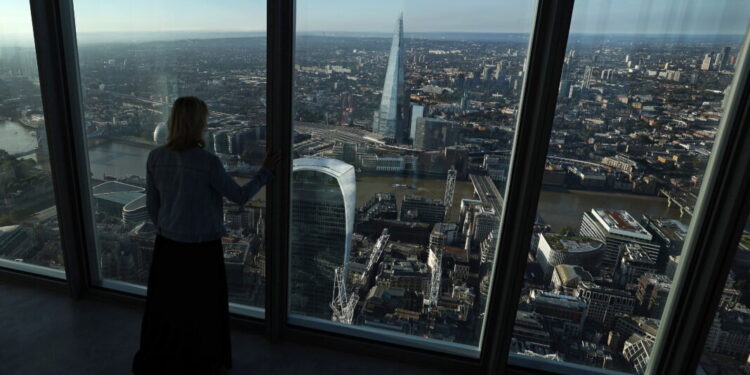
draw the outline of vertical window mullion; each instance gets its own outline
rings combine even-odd
[[[557,96],[573,9],[574,0],[539,0],[534,29],[529,45],[524,85],[520,104],[508,181],[506,186],[503,213],[500,225],[500,234],[491,282],[491,287],[486,317],[485,338],[482,344],[481,360],[485,374],[498,374],[506,364],[520,290],[523,282],[523,271],[530,245],[530,241],[538,203],[545,160],[552,128]]]
[[[30,4],[40,84],[50,158],[50,162],[66,272],[71,294],[75,298],[79,297],[88,289],[87,252],[88,246],[93,240],[91,227],[87,222],[90,216],[85,154],[83,147],[85,139],[83,133],[78,68],[72,5],[70,0],[31,0]]]
[[[694,373],[703,351],[703,345],[714,317],[714,313],[736,251],[738,241],[750,209],[748,194],[750,187],[750,155],[747,151],[747,146],[750,142],[750,129],[747,125],[750,121],[750,38],[746,35],[740,55],[739,68],[735,74],[726,111],[721,121],[715,143],[695,210],[695,214],[685,242],[680,262],[662,319],[647,371],[648,374],[681,374]]]
[[[267,188],[267,226],[266,299],[266,317],[267,331],[272,341],[278,340],[286,320],[288,295],[288,263],[290,212],[290,192],[292,156],[292,103],[294,32],[294,0],[268,0],[267,5],[267,122],[268,148],[281,154],[281,162]]]

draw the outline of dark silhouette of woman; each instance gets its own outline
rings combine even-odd
[[[232,366],[227,287],[221,238],[227,234],[223,225],[223,197],[240,205],[244,204],[266,184],[279,161],[279,157],[274,151],[267,155],[262,167],[252,180],[240,187],[226,171],[218,157],[203,149],[204,143],[202,135],[207,123],[208,109],[204,101],[194,97],[182,97],[175,101],[168,122],[167,145],[154,149],[149,155],[147,163],[147,209],[157,233],[149,277],[145,311],[142,322],[140,348],[135,356],[132,369],[134,374],[193,374],[208,375],[225,373]]]

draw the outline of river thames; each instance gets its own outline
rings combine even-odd
[[[627,210],[638,219],[644,214],[648,214],[673,218],[679,218],[679,210],[667,208],[666,199],[659,197],[610,192],[571,190],[542,190],[538,211],[545,222],[552,226],[552,231],[557,231],[564,226],[579,228],[583,212],[599,207]],[[91,147],[88,155],[93,178],[100,179],[106,176],[123,177],[132,175],[145,176],[145,165],[149,149],[143,146],[114,142],[107,142]],[[400,203],[404,195],[413,194],[432,198],[443,199],[445,179],[427,179],[405,176],[357,176],[357,205],[362,204],[379,192],[393,192]],[[34,149],[36,140],[30,130],[12,122],[0,122],[0,148],[13,153],[28,151]],[[474,192],[471,183],[467,181],[457,181],[451,220],[457,221],[461,198],[473,198]],[[414,185],[416,189],[393,188],[394,184]],[[258,200],[263,200],[261,192]]]

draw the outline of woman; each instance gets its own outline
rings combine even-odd
[[[157,233],[148,283],[146,306],[142,323],[140,349],[135,356],[132,370],[136,374],[219,374],[232,367],[227,288],[221,239],[226,233],[223,223],[223,197],[240,205],[244,204],[262,188],[272,176],[271,172],[279,163],[279,156],[272,152],[267,155],[262,168],[252,180],[240,187],[226,172],[220,160],[214,155],[203,149],[204,143],[202,136],[207,124],[208,108],[203,101],[194,97],[182,97],[175,101],[168,122],[167,145],[155,149],[149,154],[147,165],[147,209]]]

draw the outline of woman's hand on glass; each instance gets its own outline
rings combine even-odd
[[[273,170],[279,165],[281,158],[280,154],[272,150],[267,153],[267,154],[263,162],[263,167],[269,169],[269,170]]]

